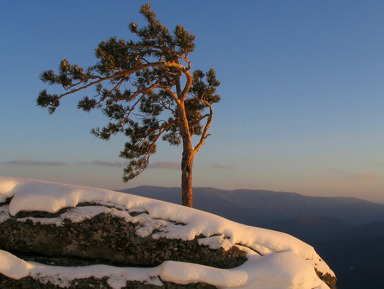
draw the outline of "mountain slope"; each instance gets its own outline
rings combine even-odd
[[[194,206],[198,209],[211,212],[225,217],[230,219],[250,225],[265,226],[273,223],[277,221],[308,217],[315,218],[321,218],[338,220],[344,223],[347,228],[353,225],[362,225],[384,220],[384,204],[378,204],[354,198],[309,197],[294,193],[288,193],[259,190],[222,190],[211,188],[194,188]],[[153,187],[149,186],[140,187],[122,190],[123,192],[162,200],[179,204],[181,201],[180,188],[175,188]]]
[[[382,274],[384,271],[384,233],[374,235],[362,236],[354,238],[345,238],[323,242],[315,245],[316,250],[333,269],[338,279],[338,289],[359,289],[364,288],[375,289],[379,289],[383,288]],[[360,229],[365,230],[362,226]],[[377,227],[379,231],[381,227]],[[354,232],[359,233],[358,230]]]

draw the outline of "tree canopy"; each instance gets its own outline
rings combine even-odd
[[[182,204],[192,207],[192,169],[194,156],[206,140],[213,115],[212,104],[221,101],[215,89],[220,85],[213,68],[205,73],[200,70],[191,71],[191,63],[188,57],[194,50],[195,35],[191,34],[181,25],[177,25],[172,34],[157,19],[149,4],[144,4],[139,12],[146,18],[147,26],[140,28],[135,22],[129,25],[130,32],[136,35],[136,40],[126,40],[113,37],[106,41],[102,41],[95,50],[96,64],[87,68],[82,68],[63,59],[60,64],[58,74],[51,70],[44,71],[41,75],[42,82],[61,86],[64,91],[60,94],[49,94],[46,89],[42,90],[37,99],[37,105],[48,109],[51,114],[55,112],[61,101],[66,95],[83,93],[77,107],[87,112],[100,108],[109,120],[105,127],[92,129],[92,133],[101,139],[108,140],[113,135],[121,133],[129,138],[119,156],[129,160],[127,167],[123,171],[123,180],[127,181],[133,179],[145,170],[149,163],[150,156],[156,152],[157,143],[160,138],[172,145],[183,144],[183,154],[181,163],[182,181]],[[93,93],[88,96],[90,87],[94,88]],[[194,139],[195,144],[191,144],[193,135]]]

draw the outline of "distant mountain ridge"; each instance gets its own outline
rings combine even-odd
[[[276,192],[263,190],[223,190],[212,188],[194,188],[194,204],[195,208],[217,214],[236,221],[255,226],[261,226],[272,225],[283,220],[303,219],[307,217],[328,220],[337,220],[342,222],[346,227],[363,225],[376,222],[384,221],[384,204],[375,203],[355,198],[337,197],[320,197],[306,196],[295,193]],[[123,192],[158,199],[178,204],[181,204],[181,194],[179,188],[173,188],[149,186],[138,187],[122,190]]]

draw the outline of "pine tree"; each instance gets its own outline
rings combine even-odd
[[[41,75],[42,81],[60,86],[65,90],[60,94],[48,94],[46,90],[41,91],[37,99],[38,106],[46,107],[52,115],[60,103],[61,99],[67,95],[88,91],[90,87],[96,88],[92,96],[82,96],[78,103],[78,108],[88,112],[93,109],[101,109],[109,120],[105,127],[92,129],[92,134],[107,141],[113,135],[121,133],[129,138],[119,156],[130,161],[123,171],[123,180],[126,182],[136,177],[148,167],[150,156],[156,152],[157,143],[160,138],[172,145],[182,144],[183,150],[181,164],[182,179],[181,184],[183,205],[193,207],[192,184],[192,168],[195,155],[205,143],[213,115],[212,104],[221,101],[215,89],[220,85],[213,68],[206,73],[199,70],[191,71],[191,64],[188,56],[194,49],[195,36],[191,34],[180,25],[176,26],[174,32],[170,33],[157,19],[149,4],[144,4],[139,12],[146,18],[147,25],[140,29],[136,23],[131,23],[129,27],[131,32],[137,36],[137,41],[112,38],[99,44],[95,52],[97,63],[85,69],[71,64],[65,59],[61,61],[58,74],[52,70],[44,71]],[[193,135],[196,144],[191,143]]]

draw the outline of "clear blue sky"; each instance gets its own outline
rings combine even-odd
[[[384,203],[384,1],[227,1],[219,0],[168,1],[149,1],[161,21],[171,30],[179,23],[196,36],[196,49],[191,57],[193,69],[215,69],[222,84],[218,90],[223,100],[215,106],[215,115],[210,137],[195,159],[194,186],[208,186],[226,189],[247,188],[297,192],[308,195],[331,196],[352,196]],[[162,144],[151,160],[151,167],[136,179],[126,184],[121,181],[121,164],[124,160],[117,158],[125,138],[119,137],[107,142],[98,139],[89,133],[90,129],[106,121],[99,112],[87,114],[76,109],[76,96],[65,98],[56,113],[50,117],[47,111],[36,106],[36,96],[46,85],[39,80],[40,73],[47,69],[57,69],[60,60],[65,58],[84,67],[95,63],[93,52],[99,42],[113,36],[129,39],[131,36],[127,27],[130,22],[144,23],[138,9],[146,1],[1,1],[0,6],[0,133],[0,175],[41,179],[115,189],[145,185],[180,186],[180,172],[173,168],[181,160],[181,149]]]

